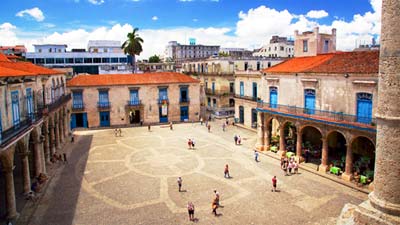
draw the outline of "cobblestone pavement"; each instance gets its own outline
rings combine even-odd
[[[186,205],[189,200],[195,204],[196,223],[203,224],[334,224],[344,204],[348,202],[358,204],[367,199],[367,195],[302,170],[297,175],[285,176],[280,169],[278,161],[261,154],[259,163],[254,161],[252,149],[256,140],[256,133],[236,127],[228,127],[226,132],[222,131],[221,122],[214,122],[210,134],[205,127],[198,124],[174,124],[174,130],[158,126],[148,132],[146,127],[130,128],[122,129],[122,137],[115,137],[112,129],[107,130],[75,131],[75,144],[68,144],[69,163],[61,167],[52,179],[29,224],[37,225],[80,224],[84,225],[115,224],[191,224],[188,219]],[[217,209],[219,216],[215,217],[210,211],[214,188],[218,190],[221,196],[221,207]],[[277,175],[279,192],[271,192],[271,177]],[[233,140],[233,134],[240,134],[244,145],[236,146]],[[187,144],[188,138],[194,138],[196,142],[195,150],[189,150]],[[224,179],[224,165],[229,163],[231,179]],[[183,180],[183,192],[178,192],[176,179],[180,175]]]

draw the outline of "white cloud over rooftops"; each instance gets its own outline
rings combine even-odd
[[[328,12],[327,12],[324,10],[313,10],[309,11],[306,15],[306,17],[311,18],[318,19],[326,17],[329,15]]]
[[[35,8],[27,9],[18,12],[16,15],[16,16],[20,17],[24,17],[28,15],[34,19],[39,22],[43,21],[45,18],[44,14],[43,13],[38,7],[33,7]]]

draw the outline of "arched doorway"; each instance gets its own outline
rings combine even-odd
[[[303,149],[302,154],[305,159],[306,164],[307,162],[319,165],[321,162],[322,142],[321,138],[322,138],[321,132],[316,128],[311,126],[307,126],[302,129],[302,145]]]
[[[280,138],[279,133],[279,129],[280,125],[278,120],[274,118],[273,118],[268,121],[269,132],[269,137],[268,137],[270,141],[270,150],[274,152],[277,152],[278,150]]]
[[[334,131],[329,133],[327,137],[328,147],[328,165],[332,165],[336,167],[338,167],[343,171],[345,170],[346,154],[347,149],[346,146],[346,140],[343,134],[337,131]]]
[[[287,121],[284,125],[284,133],[286,150],[290,152],[296,152],[296,146],[297,136],[297,132],[296,127],[293,122]]]
[[[358,175],[367,177],[364,182],[364,179],[360,179],[364,184],[368,183],[373,181],[374,170],[375,160],[375,146],[373,142],[368,138],[363,136],[359,136],[353,140],[351,144],[351,148],[353,155],[353,171],[351,172],[356,172],[357,174],[355,177]]]

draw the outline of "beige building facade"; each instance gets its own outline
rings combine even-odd
[[[173,122],[177,122],[198,121],[200,113],[200,86],[199,81],[183,74],[175,73],[145,73],[147,74],[115,75],[108,75],[96,76],[86,75],[75,77],[68,83],[68,87],[73,95],[71,128],[84,127],[97,127],[124,126],[144,124],[153,124]]]

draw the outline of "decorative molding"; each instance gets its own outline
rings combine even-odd
[[[355,80],[351,83],[358,85],[372,86],[376,86],[377,85],[377,81],[371,80]]]

